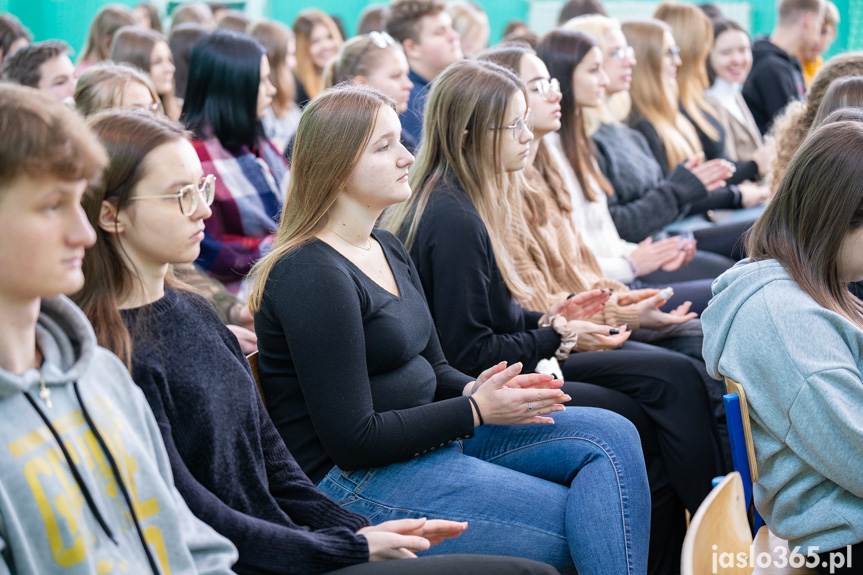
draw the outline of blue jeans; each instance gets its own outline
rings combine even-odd
[[[570,407],[554,416],[555,425],[483,426],[476,429],[475,437],[451,443],[419,457],[378,468],[346,472],[334,467],[317,486],[340,504],[369,518],[373,523],[409,517],[441,518],[469,522],[469,528],[460,536],[433,547],[426,554],[476,553],[517,556],[549,563],[564,573],[624,575],[646,573],[650,518],[650,494],[637,431],[627,419],[606,410],[584,407]]]

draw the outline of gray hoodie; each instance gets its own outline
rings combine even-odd
[[[863,332],[840,315],[825,309],[799,288],[776,260],[753,262],[744,259],[717,279],[713,285],[714,298],[702,316],[704,335],[703,352],[708,371],[713,377],[728,376],[742,383],[747,393],[759,478],[753,489],[756,506],[773,532],[789,541],[789,546],[817,546],[817,551],[831,551],[863,540],[863,341]]]
[[[116,573],[152,574],[154,563],[161,574],[227,574],[237,557],[233,545],[191,514],[173,485],[171,471],[159,430],[144,398],[119,359],[96,345],[95,336],[85,316],[69,299],[62,297],[43,300],[37,327],[37,344],[43,356],[42,376],[50,392],[50,403],[39,396],[39,371],[32,369],[20,375],[0,370],[0,574],[38,575]],[[150,552],[146,553],[140,538],[146,539]],[[62,439],[64,450],[54,436],[55,431]]]

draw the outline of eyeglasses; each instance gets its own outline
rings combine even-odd
[[[627,59],[632,60],[635,56],[634,48],[631,46],[627,46],[627,47],[616,50],[610,54],[610,58],[617,60],[622,60]]]
[[[679,46],[675,46],[671,48],[666,52],[667,56],[673,59],[679,56],[681,50]]]
[[[549,79],[551,80],[540,79],[531,84],[531,90],[537,92],[542,97],[547,100],[551,100],[556,95],[561,94],[560,83],[556,78]]]
[[[397,45],[396,40],[386,32],[373,31],[368,34],[369,41],[354,59],[348,70],[347,78],[351,78],[355,75],[355,71],[371,46],[373,45],[380,49],[385,49],[391,46]]]
[[[528,109],[524,117],[517,119],[514,124],[506,126],[490,126],[488,130],[512,130],[514,140],[519,141],[526,126],[530,130],[531,117],[532,113],[531,109]]]
[[[191,184],[183,187],[173,194],[136,196],[128,199],[130,200],[153,199],[177,199],[180,207],[181,213],[186,216],[190,216],[196,211],[199,202],[199,198],[203,198],[204,202],[208,206],[212,205],[214,198],[216,176],[211,174],[203,177],[198,184]]]
[[[132,112],[149,113],[156,115],[160,114],[162,111],[162,106],[160,102],[154,102],[146,107],[139,106],[131,109]]]

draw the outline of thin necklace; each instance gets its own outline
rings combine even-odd
[[[352,242],[331,228],[326,228],[330,231],[346,242],[353,246],[364,251],[368,251],[372,248],[371,239],[368,240],[368,247],[363,247]]]

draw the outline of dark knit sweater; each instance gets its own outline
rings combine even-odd
[[[368,544],[354,532],[369,523],[365,518],[344,509],[323,495],[305,476],[284,445],[263,407],[247,363],[234,336],[227,330],[211,305],[199,296],[167,290],[164,297],[148,306],[122,312],[133,339],[133,378],[145,394],[161,430],[178,490],[194,514],[233,542],[239,550],[238,573],[317,574],[368,560]]]
[[[608,209],[622,239],[637,243],[658,232],[665,226],[687,215],[693,202],[706,196],[707,192],[700,180],[680,164],[666,177],[642,134],[622,124],[603,124],[593,137],[597,154],[598,165],[615,192],[608,198]]]
[[[259,348],[259,370],[270,414],[281,435],[306,473],[318,483],[335,464],[344,471],[384,466],[418,456],[451,441],[473,435],[473,415],[469,400],[460,393],[471,378],[447,365],[416,272],[402,244],[390,233],[375,229],[374,236],[381,245],[398,286],[399,296],[389,293],[328,244],[318,240],[303,245],[278,261],[269,275],[261,308],[254,316]]]
[[[483,370],[503,360],[524,363],[524,373],[532,372],[540,359],[552,356],[560,344],[560,337],[551,327],[539,328],[538,323],[542,313],[522,308],[512,297],[497,265],[487,230],[476,209],[458,184],[441,180],[431,193],[419,226],[411,254],[421,278],[433,317],[440,333],[442,347],[450,363],[467,374],[478,375]]]
[[[669,177],[668,161],[663,143],[656,129],[651,122],[642,116],[634,107],[628,120],[629,126],[641,133],[644,137],[652,154],[663,171],[665,177]],[[741,207],[741,198],[740,193],[735,186],[727,186],[709,193],[700,199],[693,202],[690,208],[690,214],[699,214],[715,209],[735,209]]]

